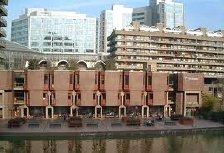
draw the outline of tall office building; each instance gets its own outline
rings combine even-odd
[[[144,7],[134,8],[133,10],[132,19],[133,21],[137,21],[142,25],[152,26],[152,10],[150,6],[146,6]]]
[[[133,13],[133,21],[137,21],[141,23],[139,24],[150,26],[154,26],[158,23],[163,23],[165,27],[170,28],[172,28],[180,26],[184,26],[184,7],[183,3],[175,2],[175,0],[150,0],[150,5],[145,7],[138,8],[134,8]]]
[[[5,42],[4,37],[6,37],[6,31],[2,28],[5,27],[7,26],[7,21],[5,20],[3,16],[7,16],[8,14],[7,10],[4,5],[8,5],[8,0],[0,0],[0,68],[3,68],[4,59],[4,55],[3,48],[5,48],[6,44],[5,46]]]
[[[101,12],[100,19],[100,39],[99,52],[107,52],[107,37],[112,33],[113,29],[115,29],[119,30],[130,24],[132,21],[132,15],[133,9],[131,8],[126,8],[122,5],[113,5],[111,10],[104,10]]]
[[[39,52],[50,54],[96,54],[96,18],[92,17],[88,17],[84,14],[78,14],[74,12],[49,11],[43,8],[29,8],[25,10],[25,14],[21,15],[18,19],[13,20],[12,25],[11,40],[17,42],[22,45],[26,46],[31,49],[33,49]]]

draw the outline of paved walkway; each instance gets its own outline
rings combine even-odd
[[[109,118],[105,119],[83,119],[83,127],[78,128],[68,127],[68,123],[62,119],[29,119],[25,124],[20,127],[10,128],[7,127],[7,124],[8,120],[5,120],[1,119],[0,122],[0,137],[1,135],[26,134],[47,134],[56,135],[59,133],[69,135],[69,133],[72,134],[82,134],[84,135],[90,133],[98,133],[127,132],[136,132],[140,131],[144,132],[149,131],[154,132],[152,131],[175,130],[184,130],[188,129],[190,130],[194,129],[213,128],[224,128],[224,125],[219,123],[209,121],[205,120],[201,120],[195,119],[194,121],[194,125],[192,126],[188,126],[182,125],[177,122],[176,121],[176,125],[166,125],[165,126],[164,121],[156,121],[154,126],[146,126],[142,124],[138,126],[126,126],[120,119]],[[142,118],[142,123],[145,121]]]

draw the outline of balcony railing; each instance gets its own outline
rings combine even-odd
[[[0,3],[0,5],[8,5],[8,0],[1,0]]]
[[[14,102],[14,104],[25,104],[25,102],[24,97],[15,97]]]
[[[0,28],[0,36],[2,37],[6,37],[6,31],[2,28]]]
[[[4,16],[7,16],[8,14],[7,9],[2,5],[0,5],[0,14]]]
[[[24,87],[24,83],[14,83],[14,88],[23,88]]]
[[[2,17],[0,17],[0,24],[2,27],[6,27],[7,25],[7,21]]]

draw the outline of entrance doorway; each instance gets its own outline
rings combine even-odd
[[[27,112],[27,108],[24,108],[23,111],[24,117],[27,117],[28,116]]]
[[[48,118],[52,118],[52,108],[48,108]]]
[[[0,108],[0,118],[3,118],[3,108]]]

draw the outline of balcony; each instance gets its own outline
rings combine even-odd
[[[0,38],[0,48],[5,48],[6,47],[6,43],[4,39]]]
[[[8,5],[8,0],[0,0],[0,5]]]
[[[6,31],[2,28],[0,28],[0,37],[6,37]]]
[[[24,90],[24,83],[23,82],[19,83],[21,82],[15,82],[14,85],[14,90]]]
[[[25,104],[25,102],[24,97],[15,97],[14,100],[14,104],[18,104],[21,105]]]
[[[7,27],[7,21],[2,17],[0,17],[0,27]]]
[[[0,15],[3,16],[7,16],[8,14],[8,12],[6,8],[2,5],[0,5]]]
[[[168,104],[174,104],[174,100],[168,100]]]

